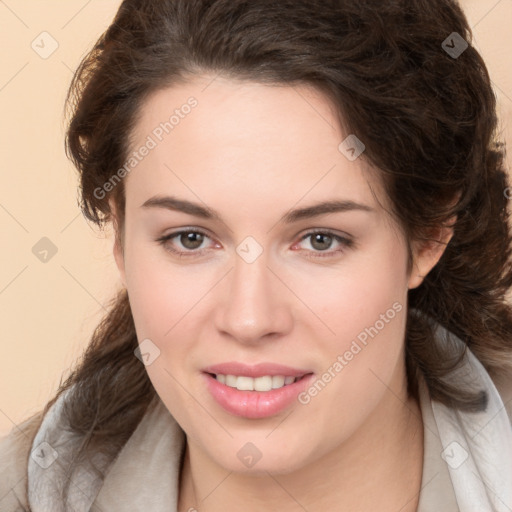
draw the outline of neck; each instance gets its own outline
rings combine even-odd
[[[180,480],[179,512],[187,512],[195,509],[202,512],[227,512],[241,510],[251,512],[269,508],[269,504],[283,512],[302,510],[346,510],[392,512],[416,512],[421,484],[423,461],[423,423],[418,402],[404,392],[402,397],[391,391],[386,391],[382,400],[363,425],[348,439],[331,452],[294,472],[283,474],[252,475],[230,472],[219,466],[205,454],[203,450],[188,439]]]

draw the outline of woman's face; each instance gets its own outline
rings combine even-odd
[[[384,208],[390,208],[381,185],[364,163],[352,139],[340,147],[349,134],[342,133],[326,98],[306,87],[271,86],[204,76],[153,94],[144,105],[133,136],[132,159],[126,168],[126,210],[123,251],[116,245],[115,254],[129,297],[146,370],[159,396],[198,450],[228,470],[285,472],[302,467],[342,445],[377,419],[386,417],[383,403],[406,398],[403,348],[408,288],[417,286],[421,280],[414,271],[407,275],[407,244]],[[317,205],[329,202],[339,204],[330,211]],[[282,385],[303,376],[292,384]]]

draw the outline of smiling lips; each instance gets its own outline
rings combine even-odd
[[[251,366],[235,362],[230,362],[208,367],[203,370],[207,386],[212,396],[220,406],[233,415],[252,419],[268,417],[277,414],[289,406],[296,398],[299,392],[307,386],[313,376],[311,371],[289,367],[272,363],[261,363],[257,365]]]

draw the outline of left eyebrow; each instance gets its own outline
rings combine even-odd
[[[367,205],[348,200],[334,200],[318,203],[304,208],[292,210],[283,216],[280,221],[289,224],[297,221],[331,213],[335,213],[352,211],[375,212],[373,208]]]
[[[303,208],[291,210],[280,218],[280,223],[290,224],[300,220],[307,219],[326,214],[352,211],[375,212],[374,208],[367,205],[348,200],[333,200],[319,203],[317,203]],[[145,201],[141,207],[146,208],[160,208],[178,211],[198,217],[223,222],[221,215],[216,211],[212,209],[190,201],[172,196],[156,196]]]

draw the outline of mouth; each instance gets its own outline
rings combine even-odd
[[[265,375],[254,378],[249,376],[226,374],[217,374],[206,372],[213,378],[219,382],[229,387],[237,389],[241,391],[253,391],[264,392],[282,388],[299,381],[311,373],[304,374],[299,376],[283,375]]]
[[[274,416],[283,412],[297,402],[298,395],[314,381],[314,372],[271,363],[263,363],[253,366],[245,365],[241,363],[232,362],[213,366],[203,369],[204,384],[217,405],[232,415],[250,419],[259,419]]]

